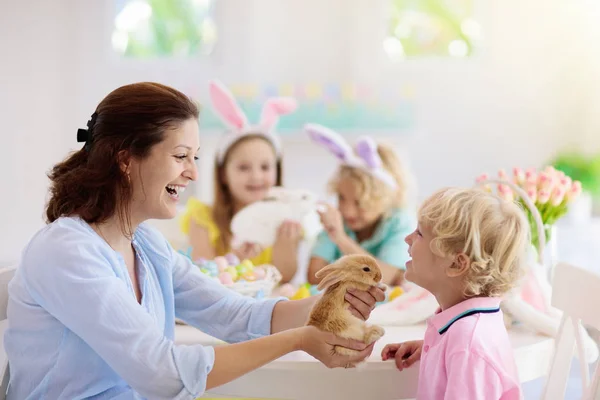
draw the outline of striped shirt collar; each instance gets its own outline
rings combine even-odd
[[[474,297],[457,304],[443,311],[439,309],[428,321],[429,324],[433,325],[440,335],[444,333],[457,321],[465,317],[476,314],[485,313],[495,313],[500,311],[501,298],[497,297]]]

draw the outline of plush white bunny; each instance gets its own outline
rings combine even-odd
[[[317,204],[316,196],[312,193],[304,190],[293,190],[280,187],[273,187],[269,191],[265,199],[251,204],[239,211],[234,217],[231,224],[234,245],[246,242],[255,243],[265,247],[271,246],[274,244],[279,226],[287,220],[304,223],[306,217],[312,212],[316,212]]]

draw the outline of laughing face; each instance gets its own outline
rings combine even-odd
[[[447,278],[446,270],[452,263],[452,259],[446,257],[442,257],[433,252],[431,247],[431,243],[434,236],[430,228],[420,223],[416,230],[407,236],[405,240],[409,247],[408,251],[411,258],[406,264],[405,278],[410,281],[420,286],[434,294],[439,292],[441,287],[446,286]]]
[[[196,163],[199,141],[198,120],[190,119],[175,128],[166,131],[164,140],[153,147],[148,157],[141,160],[132,159],[125,168],[129,174],[133,192],[132,207],[132,217],[139,221],[143,221],[147,219],[167,219],[176,217],[179,198],[190,182],[197,179],[198,173]]]
[[[276,156],[273,148],[269,142],[261,138],[256,137],[241,141],[232,148],[227,156],[224,172],[224,180],[228,187],[235,202],[242,206],[244,206],[264,199],[269,189],[275,185],[277,179]]]

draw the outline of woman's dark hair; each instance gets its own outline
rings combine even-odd
[[[46,211],[47,222],[52,222],[63,216],[77,215],[89,223],[100,223],[117,214],[124,229],[130,229],[129,206],[132,195],[128,177],[120,167],[123,155],[143,159],[148,156],[152,147],[162,141],[167,130],[175,128],[185,121],[193,118],[198,119],[199,109],[189,97],[174,89],[157,83],[143,82],[123,86],[110,93],[101,101],[88,125],[86,146],[52,168],[48,175],[51,181],[50,196]]]

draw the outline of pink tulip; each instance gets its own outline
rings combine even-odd
[[[514,199],[514,194],[512,190],[509,186],[501,184],[499,184],[497,190],[498,188],[498,195],[503,199],[509,201],[513,201]]]
[[[545,204],[549,201],[551,194],[551,193],[549,190],[543,189],[539,191],[538,196],[538,203],[541,204]]]
[[[519,185],[522,185],[525,181],[525,175],[524,171],[520,168],[518,167],[514,167],[513,170],[514,181]]]
[[[537,190],[535,189],[530,189],[532,188],[526,190],[527,194],[527,195],[531,200],[531,201],[535,203],[537,199]]]
[[[552,193],[551,199],[551,203],[553,206],[557,206],[561,204],[562,203],[565,196],[565,191],[564,189],[560,187],[555,187]]]
[[[525,173],[525,177],[526,183],[531,184],[536,184],[537,182],[537,174],[534,168],[528,168]]]
[[[550,165],[545,168],[544,171],[546,174],[551,176],[555,175],[557,171],[554,167]]]
[[[484,173],[482,174],[476,178],[476,182],[479,183],[480,183],[489,179],[489,178],[488,174]]]
[[[582,191],[582,187],[581,182],[576,180],[577,181],[573,181],[571,186],[569,190],[566,194],[568,201],[572,201],[580,195]]]
[[[504,180],[508,180],[508,176],[505,170],[503,169],[499,169],[498,174],[499,179]]]
[[[572,181],[572,180],[570,177],[566,176],[559,180],[559,185],[567,192],[571,189]]]

